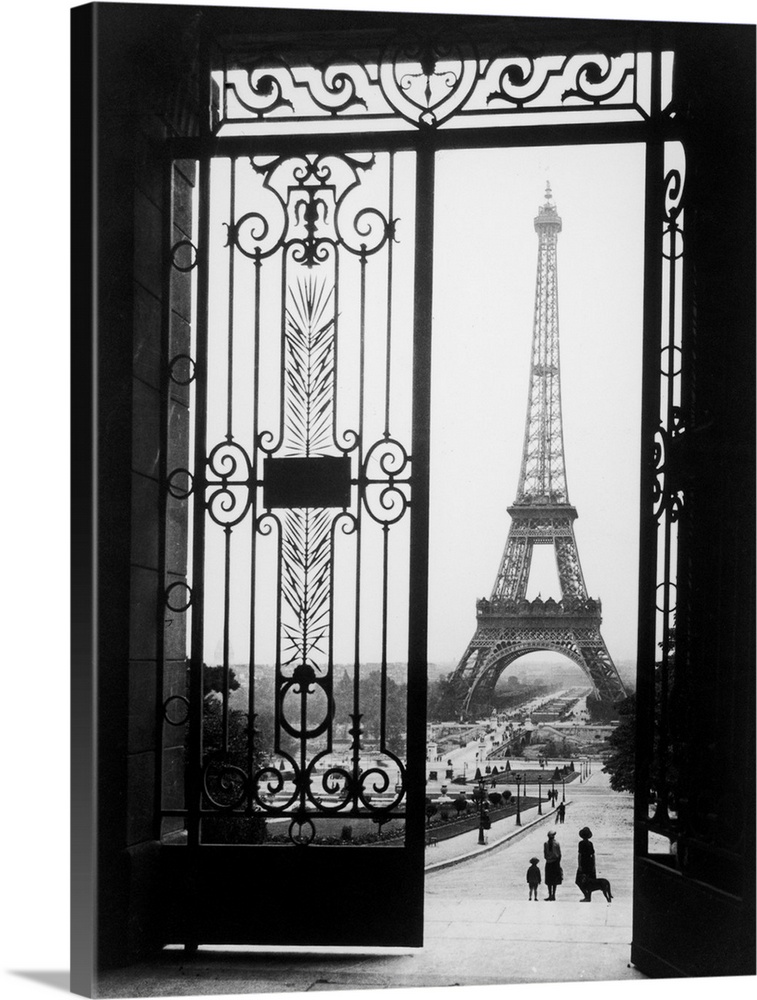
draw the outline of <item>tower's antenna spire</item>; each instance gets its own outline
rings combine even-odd
[[[516,503],[569,503],[564,458],[560,384],[559,334],[557,282],[557,239],[562,227],[562,221],[553,202],[551,186],[547,180],[544,204],[539,206],[534,225],[538,238],[537,276],[529,394],[523,453]]]

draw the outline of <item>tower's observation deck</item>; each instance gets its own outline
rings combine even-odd
[[[542,233],[549,234],[556,236],[562,230],[562,221],[557,212],[556,206],[551,202],[552,196],[551,188],[548,181],[545,193],[546,203],[538,208],[538,214],[534,220],[534,226],[536,231],[541,235]]]

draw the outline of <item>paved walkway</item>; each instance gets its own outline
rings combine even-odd
[[[479,848],[477,830],[427,849],[425,947],[407,953],[396,949],[368,955],[356,949],[340,953],[272,954],[257,949],[220,954],[202,950],[188,961],[182,952],[166,952],[159,960],[109,974],[100,983],[100,996],[127,997],[290,992],[407,987],[620,980],[646,978],[629,966],[632,901],[632,798],[612,792],[598,765],[586,783],[571,782],[565,823],[555,827],[552,815],[537,816],[535,809],[523,814],[524,828],[516,829],[512,818],[494,823],[487,848]],[[554,903],[546,902],[543,886],[538,903],[529,902],[525,874],[531,856],[543,857],[542,846],[549,828],[555,828],[563,850],[564,881]],[[593,831],[598,875],[610,878],[615,898],[610,905],[597,893],[591,904],[580,904],[581,894],[573,882],[579,828],[588,824]]]
[[[539,815],[537,805],[521,811],[521,827],[517,826],[515,815],[494,821],[487,835],[487,844],[483,849],[479,843],[479,830],[474,829],[458,836],[438,841],[426,849],[426,872],[435,871],[487,853],[524,836],[536,826],[542,826],[546,823],[553,826],[555,810],[542,803],[542,815]],[[569,795],[565,802],[569,808],[571,800]]]
[[[473,860],[429,870],[426,879],[426,949],[445,943],[453,953],[452,941],[465,942],[471,971],[477,967],[481,974],[476,978],[465,977],[465,984],[613,980],[644,977],[629,966],[632,914],[632,797],[611,792],[608,778],[597,768],[585,784],[571,783],[564,825],[555,825],[551,816],[536,821],[524,813],[525,830],[503,832],[507,840]],[[565,882],[557,891],[557,902],[547,902],[543,885],[538,903],[529,902],[525,874],[531,856],[542,858],[547,829],[555,829],[562,847]],[[578,830],[588,824],[593,831],[598,874],[611,880],[614,897],[611,905],[596,893],[591,904],[580,904],[581,894],[573,882],[577,858]],[[428,855],[442,847],[428,849]]]

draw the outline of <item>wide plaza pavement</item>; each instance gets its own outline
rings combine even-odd
[[[629,965],[632,910],[632,798],[612,791],[598,763],[586,782],[569,784],[565,823],[556,826],[551,811],[539,817],[535,808],[523,813],[521,829],[510,818],[493,824],[487,847],[479,848],[477,830],[427,848],[425,947],[408,951],[386,949],[368,954],[355,948],[338,954],[312,951],[273,954],[263,949],[242,949],[221,953],[204,950],[189,958],[181,951],[165,952],[159,959],[104,975],[100,982],[100,996],[127,997],[294,992],[529,983],[608,981],[646,978]],[[565,878],[554,903],[546,901],[543,885],[538,903],[529,902],[525,874],[531,856],[543,857],[542,846],[548,829],[555,828],[562,847]],[[597,893],[590,904],[580,904],[581,894],[573,882],[579,828],[590,825],[596,850],[598,875],[610,879],[615,897],[610,905]]]
[[[539,818],[534,808],[523,814],[520,831],[511,818],[492,825],[488,848],[477,848],[468,834],[469,849],[481,855],[462,862],[439,856],[426,873],[426,947],[435,949],[446,942],[448,955],[465,946],[473,975],[466,976],[465,984],[523,983],[638,979],[646,977],[629,966],[632,916],[632,797],[611,791],[608,778],[597,763],[587,782],[569,784],[565,823],[556,825],[553,810]],[[547,830],[554,829],[562,849],[564,877],[555,902],[547,902],[543,883],[536,903],[529,901],[525,875],[531,856],[542,859]],[[574,883],[577,860],[578,830],[587,824],[593,831],[598,876],[610,879],[614,899],[609,905],[598,892],[591,904],[580,903],[582,895]],[[429,858],[446,846],[442,844],[427,851]]]

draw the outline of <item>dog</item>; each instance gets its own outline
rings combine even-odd
[[[605,878],[596,878],[592,879],[585,876],[576,876],[576,883],[583,893],[585,897],[591,898],[592,893],[596,891],[601,891],[609,904],[613,897],[609,880]]]

